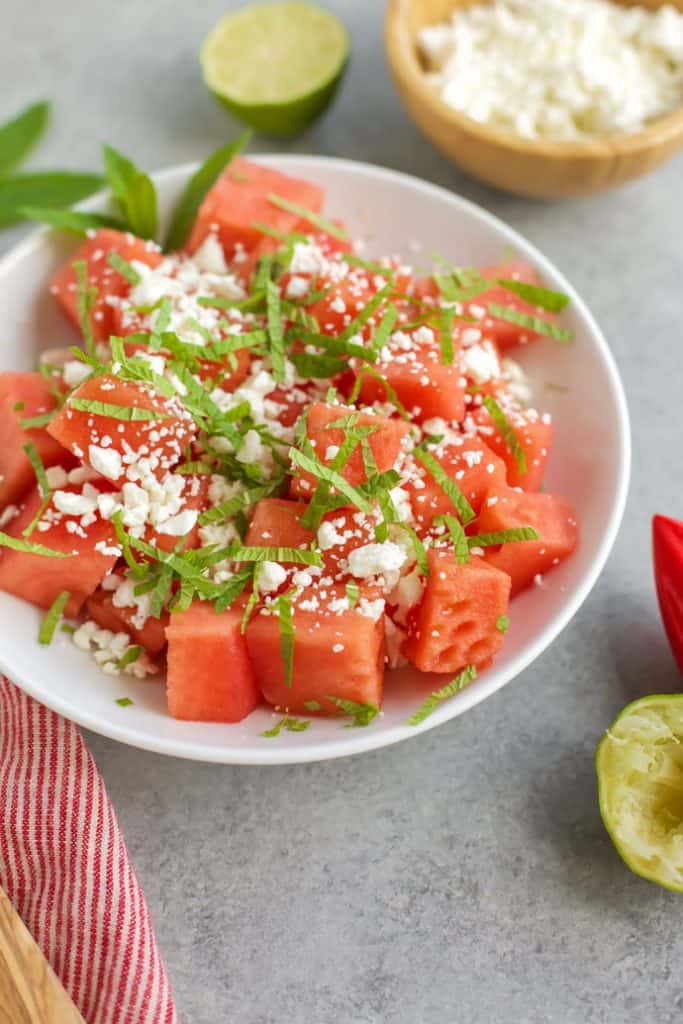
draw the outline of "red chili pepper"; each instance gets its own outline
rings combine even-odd
[[[683,672],[683,522],[658,515],[653,517],[653,548],[655,580],[661,615],[671,647],[680,670]]]

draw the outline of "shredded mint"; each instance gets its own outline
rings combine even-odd
[[[40,644],[49,645],[53,638],[58,623],[71,596],[69,591],[63,591],[55,599],[49,610],[44,618],[39,631],[38,640]]]
[[[504,634],[508,631],[510,624],[510,618],[506,615],[501,615],[498,619],[496,623],[496,629]]]
[[[277,601],[277,605],[280,634],[280,648],[281,656],[285,669],[285,685],[290,688],[292,684],[295,637],[295,628],[293,623],[291,598],[282,594]]]
[[[449,515],[443,515],[436,518],[435,523],[444,523],[448,530],[453,544],[457,564],[462,565],[469,562],[469,548],[468,541],[461,523],[456,517]]]
[[[76,260],[72,265],[76,276],[77,290],[77,307],[80,326],[87,352],[94,357],[95,351],[95,342],[91,315],[97,300],[97,288],[88,285],[87,266],[85,260]]]
[[[116,704],[121,707],[127,707],[132,706],[134,702],[131,698],[127,697],[120,697],[115,700]]]
[[[570,342],[573,337],[572,330],[560,327],[553,323],[539,317],[519,311],[511,307],[506,307],[496,303],[488,303],[488,310],[490,315],[525,328],[537,334],[547,336],[564,343]]]
[[[279,207],[284,210],[293,214],[315,227],[320,231],[332,236],[340,240],[346,240],[348,236],[340,227],[333,222],[321,216],[307,208],[299,204],[283,198],[275,194],[269,194],[267,198],[271,204]]]
[[[433,692],[424,702],[421,706],[407,721],[408,726],[416,726],[422,724],[434,711],[439,704],[458,693],[477,677],[476,667],[470,665],[445,686]]]
[[[133,287],[140,283],[141,277],[129,261],[125,260],[116,250],[113,249],[108,252],[107,260],[108,264],[128,282]]]
[[[304,732],[310,725],[312,721],[289,716],[285,716],[270,729],[264,731],[260,734],[266,738],[272,738],[277,737],[281,733],[283,729],[289,732]]]
[[[364,727],[369,726],[379,712],[379,708],[373,704],[367,703],[360,703],[335,696],[325,697],[345,714],[351,716],[353,720],[346,727]]]
[[[560,312],[568,306],[570,301],[566,294],[551,290],[532,284],[512,279],[499,278],[496,283],[533,305],[551,312]]]
[[[532,527],[520,527],[471,536],[466,540],[470,548],[480,547],[482,548],[515,542],[532,541],[540,539],[537,530]]]
[[[322,559],[318,552],[307,549],[274,546],[270,547],[252,546],[244,546],[236,543],[228,549],[229,557],[237,562],[261,563],[267,561],[283,563],[311,565],[317,567],[322,567]]]
[[[527,469],[525,452],[510,422],[497,401],[491,395],[485,395],[482,401],[483,405],[487,410],[498,429],[505,444],[514,457],[521,474],[526,473]]]
[[[118,670],[125,670],[130,665],[136,662],[143,653],[144,649],[141,645],[130,645],[119,660],[115,663]]]
[[[453,307],[444,306],[441,311],[440,315],[439,338],[441,361],[442,365],[451,365],[455,357],[453,341],[453,330],[455,311]]]
[[[109,403],[93,399],[83,399],[74,397],[69,400],[69,407],[75,410],[112,418],[118,420],[131,422],[136,421],[149,421],[168,418],[168,414],[158,410],[152,410],[135,406],[126,406]]]
[[[475,518],[475,513],[462,491],[448,475],[433,454],[419,446],[414,449],[414,455],[425,467],[438,485],[452,502],[463,524],[466,525]]]
[[[358,603],[360,595],[360,589],[357,583],[350,579],[346,584],[345,589],[346,596],[349,603],[349,609],[353,610]]]
[[[40,544],[18,539],[0,531],[0,547],[5,547],[19,552],[47,557],[63,558],[72,557],[71,553],[56,551]]]

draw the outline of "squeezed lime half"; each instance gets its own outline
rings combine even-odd
[[[289,136],[302,131],[328,106],[340,82],[349,57],[350,41],[343,24],[331,14],[315,5],[303,2],[277,2],[248,6],[222,18],[204,41],[200,54],[203,77],[208,88],[235,116],[261,132],[279,136]]]
[[[634,872],[651,881],[677,892],[683,891],[683,695],[655,695],[640,699],[628,705],[605,733],[597,749],[596,756],[600,810],[605,825],[621,857]]]

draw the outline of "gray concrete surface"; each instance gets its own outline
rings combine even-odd
[[[681,898],[639,880],[624,869],[600,825],[592,758],[598,735],[627,700],[648,691],[673,690],[679,682],[657,618],[649,555],[649,518],[657,509],[683,517],[680,406],[683,206],[680,157],[648,179],[606,196],[546,204],[505,197],[464,178],[418,136],[393,93],[382,59],[380,0],[335,0],[354,37],[351,73],[332,113],[291,148],[364,159],[421,175],[484,204],[527,235],[564,269],[591,306],[609,337],[625,379],[634,425],[634,477],[624,528],[599,585],[565,634],[522,678],[459,720],[403,745],[341,762],[270,770],[210,767],[165,759],[89,737],[116,806],[151,909],[185,1024],[588,1024],[680,1021],[683,1015]],[[235,127],[204,91],[195,60],[201,37],[230,3],[106,0],[4,0],[0,47],[0,118],[42,95],[55,101],[51,134],[33,163],[95,167],[103,138],[119,146],[150,169],[202,155],[230,136]]]

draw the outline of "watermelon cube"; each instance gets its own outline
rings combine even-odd
[[[247,644],[257,683],[267,702],[283,711],[305,714],[317,709],[324,714],[339,714],[339,708],[327,698],[334,697],[380,707],[384,670],[384,627],[382,614],[376,621],[356,609],[339,612],[332,612],[329,605],[345,596],[344,586],[332,586],[325,589],[326,597],[315,610],[309,610],[305,597],[293,602],[292,620],[294,628],[293,669],[291,687],[286,684],[286,668],[281,654],[279,617],[275,611],[263,609],[252,617],[247,628]],[[320,708],[306,706],[312,701]]]
[[[519,487],[528,492],[538,491],[542,483],[546,465],[553,443],[554,429],[549,414],[541,415],[534,409],[525,409],[505,392],[498,390],[494,395],[505,415],[524,453],[526,468],[523,472],[513,452],[486,408],[480,405],[473,414],[480,436],[507,466],[507,482],[512,487]]]
[[[262,241],[263,233],[256,225],[263,224],[278,232],[289,233],[302,227],[301,218],[296,214],[288,212],[270,201],[268,196],[275,195],[317,213],[322,210],[323,192],[318,186],[285,175],[271,168],[237,157],[219,177],[202,202],[188,242],[189,251],[194,252],[209,234],[216,233],[228,260],[233,259],[236,251],[250,251]]]
[[[487,563],[508,574],[511,579],[513,595],[533,583],[535,578],[541,576],[570,555],[578,545],[578,528],[575,510],[569,501],[556,495],[541,493],[527,493],[507,489],[490,492],[485,501],[475,531],[480,534],[528,526],[534,527],[540,535],[539,540],[507,543],[497,547],[489,547],[484,550],[484,557]]]
[[[47,609],[62,591],[70,591],[70,598],[64,612],[68,617],[77,615],[88,597],[112,569],[121,553],[112,524],[102,519],[96,511],[96,500],[100,487],[88,482],[81,488],[72,486],[55,492],[38,525],[27,539],[31,542],[70,556],[58,558],[0,548],[0,589]],[[27,496],[18,514],[5,528],[5,532],[14,538],[23,539],[22,532],[32,522],[42,503],[38,489],[34,488]],[[73,512],[62,512],[65,505],[60,495],[74,498]]]
[[[40,458],[45,466],[58,465],[72,466],[75,461],[69,452],[42,427],[23,431],[19,421],[24,418],[28,419],[53,410],[56,403],[48,383],[39,373],[23,372],[0,372],[0,510],[7,505],[16,502],[35,481],[35,474],[24,449],[26,444],[32,441]]]
[[[421,604],[410,616],[408,636],[403,649],[405,655],[421,672],[456,673],[470,665],[480,669],[489,665],[502,646],[505,637],[496,624],[508,611],[511,583],[505,573],[494,569],[480,558],[472,558],[468,564],[457,565],[453,551],[433,548],[428,551],[430,572]]]
[[[100,587],[87,599],[85,610],[86,617],[97,623],[100,628],[109,630],[115,633],[124,632],[130,636],[134,644],[140,644],[151,657],[161,653],[166,645],[165,628],[168,624],[169,616],[166,612],[159,618],[148,617],[141,627],[134,624],[136,609],[131,607],[118,607],[114,605],[112,593]]]
[[[186,611],[172,612],[166,634],[168,643],[167,664],[167,695],[169,712],[174,718],[193,721],[224,722],[240,722],[259,704],[259,693],[247,652],[245,639],[240,630],[243,608],[234,606],[218,615],[211,604],[195,601]]]

